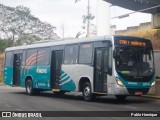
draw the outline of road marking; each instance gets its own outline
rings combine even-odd
[[[137,109],[136,107],[129,106],[125,106],[126,108]]]
[[[20,109],[15,109],[19,111],[24,111]]]
[[[5,105],[8,107],[13,107],[8,104]]]

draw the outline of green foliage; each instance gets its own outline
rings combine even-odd
[[[58,37],[56,33],[53,31],[57,28],[45,22],[40,21],[40,20],[32,15],[30,9],[26,7],[22,6],[17,6],[16,8],[4,6],[5,5],[0,4],[0,34],[1,32],[0,37],[2,37],[8,40],[12,41],[12,46],[15,45],[13,46],[21,45],[27,41],[27,42],[31,43],[34,41],[42,39],[57,39]]]
[[[7,47],[9,47],[14,43],[10,43],[13,41],[11,41],[0,39],[0,53],[3,53]]]

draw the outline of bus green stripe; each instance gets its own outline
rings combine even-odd
[[[61,83],[69,79],[71,77],[67,76],[66,78],[62,78],[61,81]]]

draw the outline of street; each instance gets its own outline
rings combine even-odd
[[[122,102],[115,100],[117,99],[113,96],[105,96],[96,98],[94,102],[88,102],[84,101],[81,95],[76,93],[68,93],[65,95],[60,97],[56,96],[51,92],[44,92],[37,96],[29,96],[25,94],[25,90],[24,88],[14,87],[16,88],[10,87],[3,87],[1,88],[0,89],[0,111],[160,111],[160,100],[158,99],[154,99],[143,97],[135,97],[131,96],[126,99],[126,100]],[[111,118],[114,119],[118,119],[118,117],[116,118]],[[147,119],[151,119],[149,118],[144,118]]]

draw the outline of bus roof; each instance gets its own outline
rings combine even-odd
[[[107,40],[112,41],[113,39],[113,37],[123,37],[124,39],[127,38],[125,39],[129,38],[133,38],[137,39],[142,40],[142,39],[146,41],[146,40],[149,41],[150,41],[150,40],[143,38],[135,37],[131,36],[127,36],[113,35],[115,36],[111,35],[109,36],[104,36],[94,37],[88,38],[72,39],[68,39],[54,40],[50,40],[44,41],[40,42],[42,41],[29,45],[27,45],[12,47],[6,48],[5,52],[6,51],[10,51],[19,50],[28,49],[35,48],[48,47],[52,46],[65,45],[70,44],[83,43],[95,41]]]
[[[46,43],[45,40],[43,43],[39,42],[38,44],[38,42],[30,45],[25,45],[13,47],[6,48],[5,52],[6,51],[11,51],[18,50],[29,49],[34,48],[47,47],[61,45],[71,44],[78,43],[82,43],[96,41],[103,40],[107,40],[111,41],[113,36],[101,36],[99,37],[87,38],[73,39],[69,39],[55,40],[57,41],[50,40],[49,42],[49,39]]]

